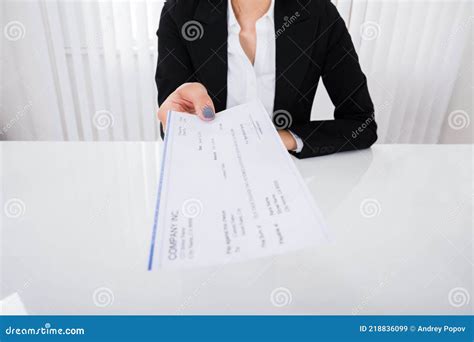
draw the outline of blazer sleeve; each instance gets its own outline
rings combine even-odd
[[[295,124],[291,126],[291,131],[300,137],[304,142],[304,147],[300,153],[290,152],[299,159],[345,151],[369,148],[377,139],[377,127],[374,116],[374,107],[369,94],[366,78],[361,69],[356,52],[349,33],[344,22],[334,5],[328,1],[327,13],[325,17],[326,25],[323,25],[323,30],[326,28],[328,37],[327,42],[325,61],[322,67],[322,80],[335,107],[334,120],[312,121],[302,124]]]
[[[158,92],[158,102],[160,106],[173,91],[184,83],[195,81],[191,60],[181,33],[180,26],[175,20],[176,0],[169,0],[165,2],[161,15],[160,22],[157,34],[158,38],[158,58],[155,79]],[[161,138],[165,136],[161,125],[160,124]]]

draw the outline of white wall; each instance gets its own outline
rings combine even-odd
[[[471,102],[471,96],[465,87],[472,89],[472,67],[466,59],[472,48],[472,35],[468,37],[469,32],[472,32],[474,15],[471,1],[457,0],[396,0],[382,1],[374,0],[362,1],[338,0],[335,1],[349,28],[364,71],[367,77],[370,91],[376,110],[376,120],[379,125],[379,143],[441,143],[457,142],[472,143],[472,135],[465,133],[461,141],[459,134],[446,136],[444,126],[452,110],[447,106],[454,101],[459,103],[460,108],[466,108],[468,115],[473,115],[466,103]],[[320,86],[315,100],[312,118],[317,119],[331,118],[333,107],[324,88]],[[472,130],[472,124],[461,130],[466,132]]]
[[[27,1],[7,0],[2,2],[3,21],[1,26],[3,33],[1,41],[3,45],[2,62],[2,98],[0,139],[51,140],[155,140],[158,135],[156,116],[157,105],[154,73],[157,57],[157,46],[156,31],[163,2],[154,0],[98,1],[59,1],[55,0]]]
[[[474,44],[473,34],[474,26],[474,17],[471,17],[471,24],[467,28],[469,34],[467,38],[468,42],[464,51],[461,67],[453,91],[447,111],[447,115],[443,124],[440,140],[441,143],[474,143],[473,132],[474,125],[473,118],[473,113],[474,85],[473,80],[474,70],[473,66],[474,60],[473,50]]]
[[[0,7],[1,49],[0,140],[155,140],[158,136],[155,114],[157,108],[154,78],[156,59],[156,30],[163,0],[78,1],[42,0],[2,0]],[[333,0],[346,20],[368,80],[379,126],[379,143],[438,143],[472,142],[472,123],[461,129],[452,129],[449,123],[449,114],[459,109],[472,122],[472,31],[473,21],[472,2],[467,0]],[[333,109],[324,88],[320,85],[313,110],[313,118],[331,118]]]

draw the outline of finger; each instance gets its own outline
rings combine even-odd
[[[197,101],[194,105],[196,110],[196,112],[200,118],[206,121],[210,121],[215,119],[215,110],[212,101],[208,95],[207,96],[199,99]]]
[[[214,120],[215,116],[215,108],[212,100],[208,94],[207,91],[203,85],[198,83],[193,83],[183,87],[179,89],[179,95],[184,99],[191,102],[194,108],[195,113],[202,119],[206,121]]]

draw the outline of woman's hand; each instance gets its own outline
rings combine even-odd
[[[200,83],[185,83],[179,87],[171,94],[168,97],[161,105],[158,112],[158,117],[164,127],[166,124],[167,114],[169,110],[189,113],[198,115],[202,120],[209,121],[215,119],[215,108],[211,99],[207,92],[206,88]]]
[[[209,121],[213,120],[215,117],[215,108],[211,99],[207,92],[206,88],[200,83],[185,83],[176,89],[161,105],[158,112],[158,117],[164,127],[166,124],[167,114],[169,110],[189,113],[198,115],[202,120]],[[286,130],[279,130],[278,132],[287,150],[295,150],[297,146],[294,137]]]
[[[296,150],[297,146],[296,140],[295,139],[291,133],[287,130],[278,130],[278,133],[283,143],[288,151],[292,151]]]

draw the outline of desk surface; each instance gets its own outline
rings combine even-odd
[[[466,302],[472,294],[473,245],[472,224],[472,145],[377,145],[371,150],[344,153],[309,160],[295,161],[327,221],[333,240],[328,244],[309,250],[237,264],[181,271],[146,271],[156,191],[160,151],[159,143],[38,143],[14,142],[1,144],[3,192],[2,239],[1,245],[2,277],[0,299],[17,292],[29,314],[443,314],[467,314],[472,312],[472,301]]]

